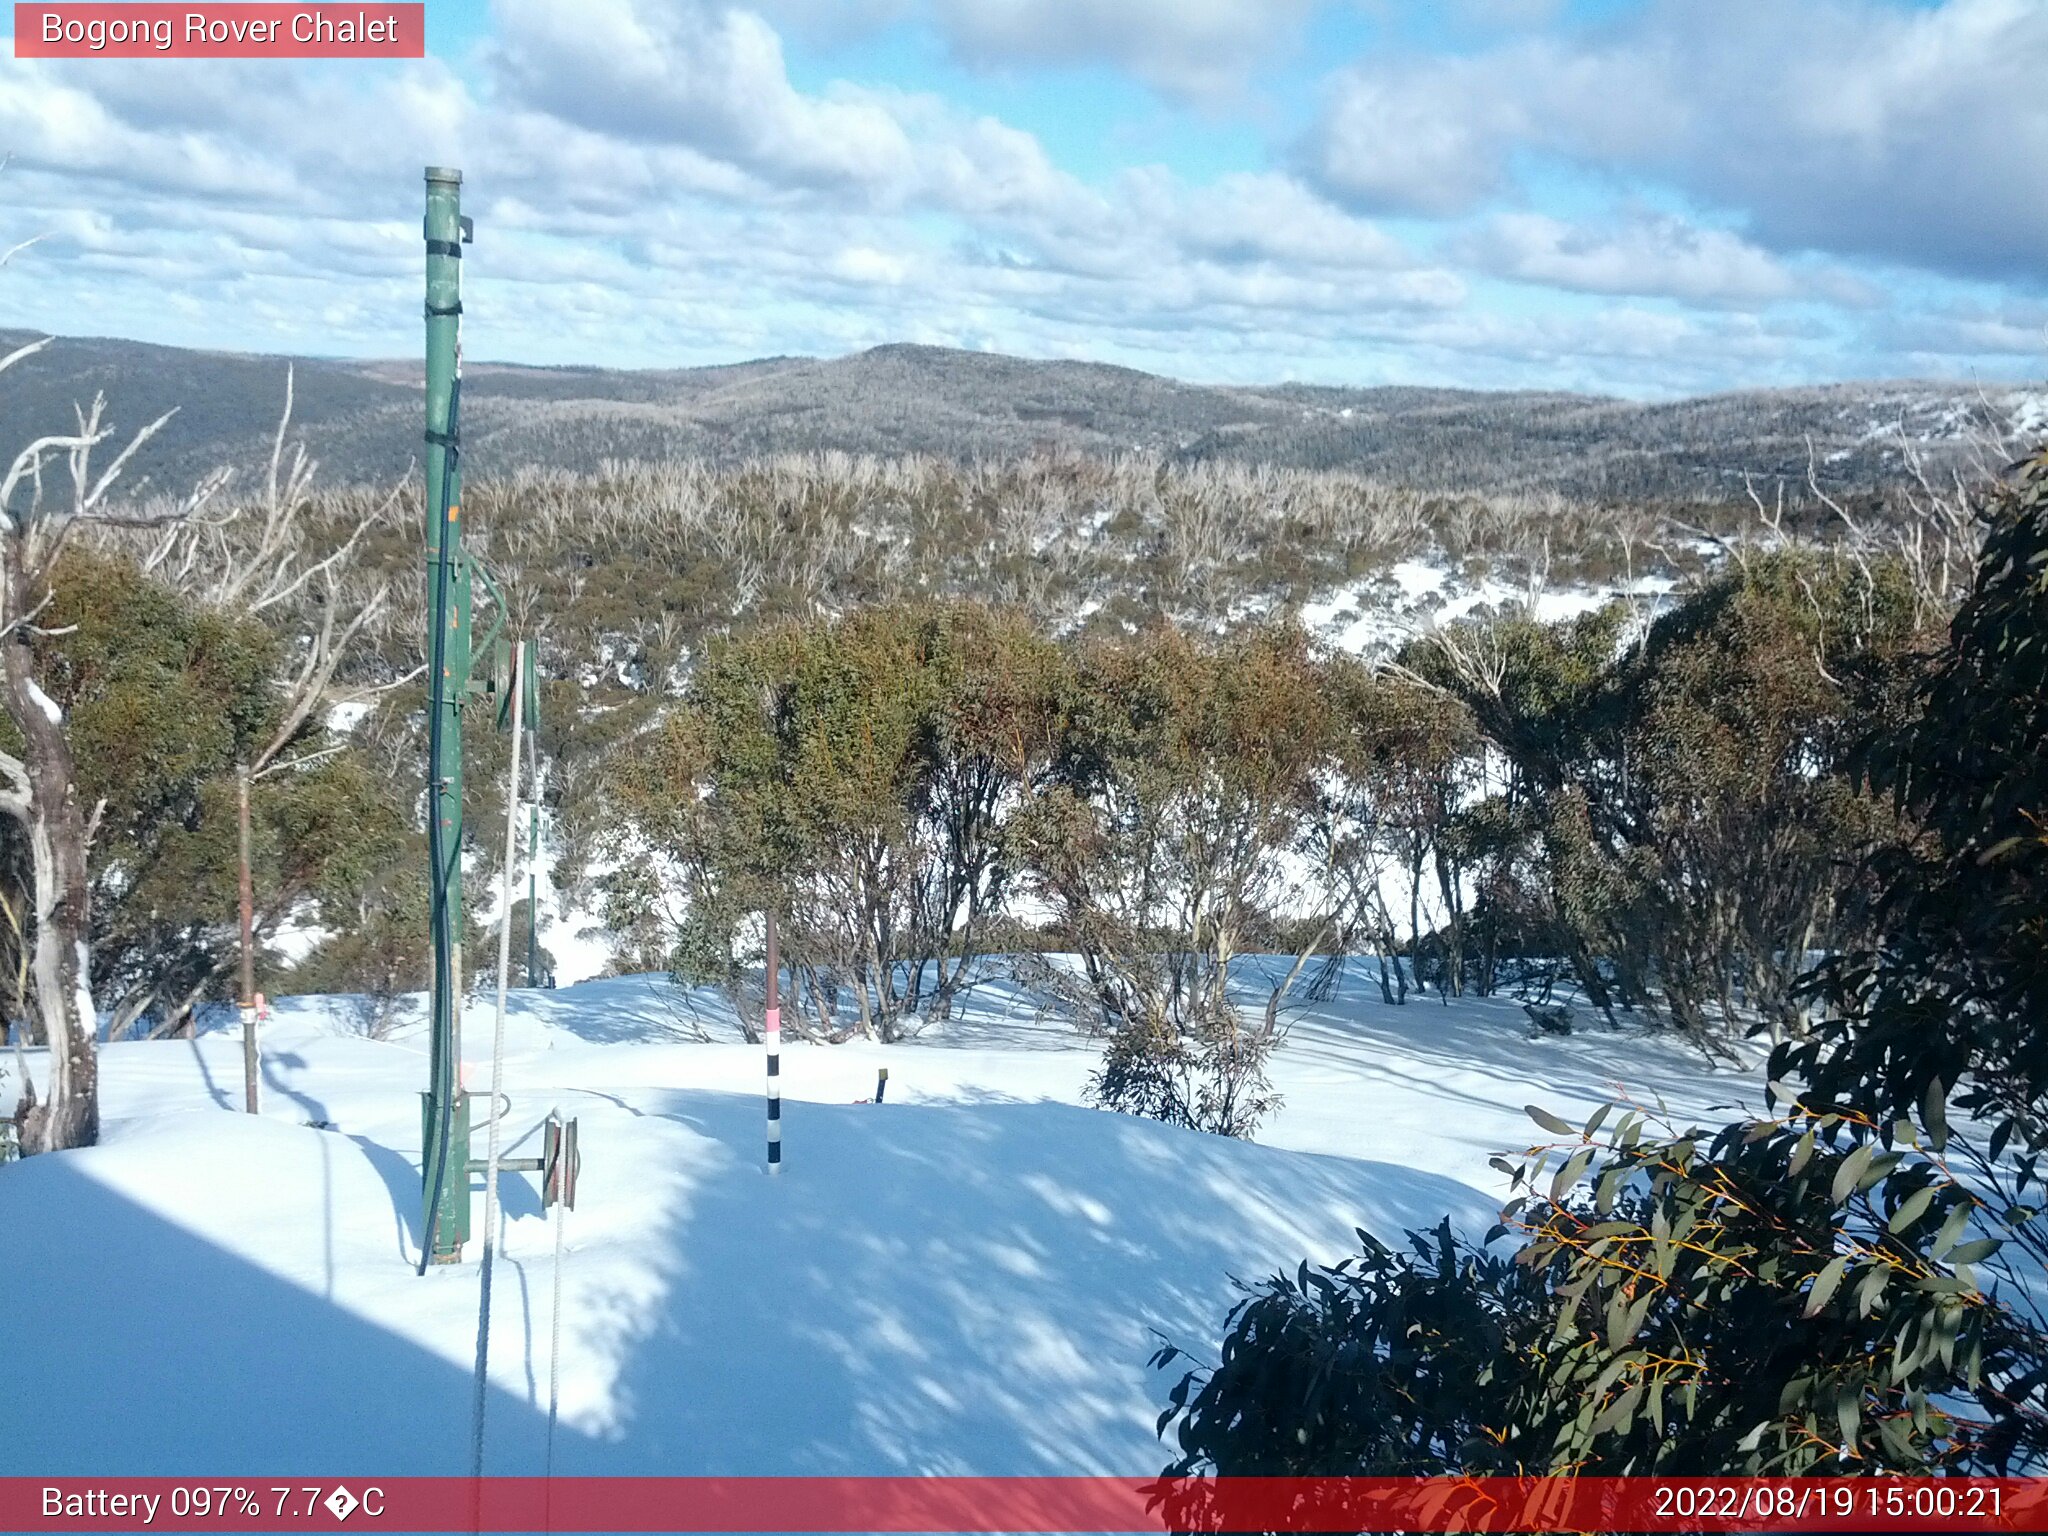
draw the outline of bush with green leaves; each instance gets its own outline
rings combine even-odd
[[[1219,1365],[1184,1376],[1162,1421],[1180,1450],[1174,1474],[1365,1475],[1468,1473],[1649,1475],[2005,1472],[2048,1454],[2041,1385],[2048,1345],[2039,1323],[1992,1286],[2004,1241],[1982,1231],[1983,1205],[1931,1147],[1878,1151],[1867,1124],[1812,1112],[1682,1134],[1626,1108],[1605,1137],[1596,1120],[1512,1171],[1523,1190],[1494,1236],[1520,1235],[1519,1248],[1471,1248],[1448,1230],[1413,1235],[1413,1258],[1363,1235],[1364,1257],[1271,1280],[1231,1315]]]
[[[111,1038],[146,1020],[160,1030],[189,1022],[195,1005],[226,993],[240,952],[235,764],[278,729],[282,681],[294,666],[287,645],[263,623],[196,603],[118,556],[77,546],[64,553],[34,641],[52,699],[67,721],[81,792],[96,809],[91,855],[91,988],[111,1018]],[[329,740],[315,718],[286,753],[312,760],[258,780],[252,791],[252,860],[259,988],[292,981],[262,948],[295,915],[342,933],[385,908],[392,867],[408,854],[405,800],[355,745]],[[0,825],[0,1007],[19,1019],[32,1016],[23,993],[33,984],[24,957],[31,871],[26,835],[11,821]],[[328,966],[319,978],[353,991],[346,969]],[[10,745],[14,727],[0,722],[0,745]]]
[[[825,1002],[838,994],[852,1003],[860,1030],[895,1039],[921,1011],[944,1017],[967,984],[1019,868],[1011,824],[1060,743],[1070,687],[1060,649],[1017,614],[970,603],[906,603],[859,610],[834,624],[780,624],[712,646],[690,683],[686,705],[636,742],[613,769],[621,826],[674,859],[687,887],[678,912],[658,914],[667,953],[682,948],[687,973],[714,978],[728,966],[736,927],[772,905],[781,916],[782,954],[821,1014],[820,1031],[836,1029]]]
[[[1335,933],[1329,889],[1302,873],[1324,779],[1337,761],[1338,739],[1324,669],[1299,630],[1274,625],[1219,642],[1161,624],[1132,637],[1086,645],[1077,660],[1079,703],[1046,785],[1021,820],[1032,885],[1080,961],[1111,1040],[1103,1067],[1090,1084],[1094,1102],[1202,1130],[1247,1136],[1276,1104],[1264,1068],[1283,1028],[1280,1010],[1313,952]],[[1284,934],[1290,947],[1274,974],[1262,974],[1254,959]]]
[[[1237,1476],[1428,1476],[1450,1469],[1513,1470],[1495,1431],[1493,1403],[1513,1386],[1501,1373],[1538,1341],[1542,1276],[1501,1257],[1462,1245],[1446,1224],[1433,1231],[1408,1234],[1412,1252],[1397,1252],[1360,1229],[1361,1254],[1324,1268],[1305,1264],[1256,1288],[1231,1314],[1219,1362],[1182,1375],[1160,1420],[1160,1431],[1175,1430],[1180,1456],[1167,1472],[1176,1477],[1214,1470]],[[1153,1356],[1154,1368],[1170,1367],[1190,1356],[1169,1343]]]
[[[1481,869],[1536,871],[1536,881],[1491,882],[1494,901],[1522,909],[1522,923],[1568,959],[1589,1002],[1606,1013],[1655,1007],[1712,1055],[1754,1015],[1783,1036],[1805,1028],[1798,990],[1809,956],[1865,937],[1872,886],[1861,874],[1873,852],[1898,835],[1889,807],[1859,773],[1872,739],[1902,715],[1921,612],[1905,564],[1832,552],[1782,551],[1753,557],[1691,591],[1646,627],[1632,628],[1623,603],[1559,626],[1523,614],[1443,632],[1412,644],[1403,665],[1464,704],[1507,772],[1486,797],[1461,807],[1455,820],[1484,850]]]
[[[1774,1056],[1772,1074],[1804,1081],[1807,1098],[1831,1105],[1869,1106],[1880,1125],[1915,1119],[1931,1135],[1930,1115],[1952,1097],[1958,1113],[1943,1133],[1949,1149],[2043,1270],[2048,1270],[2048,1223],[2037,1217],[2048,1141],[2048,752],[2048,449],[2027,460],[1993,503],[1978,582],[1952,622],[1950,642],[1921,680],[1919,723],[1874,758],[1874,774],[1921,835],[1885,854],[1879,944],[1834,958],[1812,987],[1828,1008],[1809,1040],[1785,1043]]]
[[[1995,497],[1975,586],[1918,686],[1919,711],[1867,758],[1915,835],[1843,876],[1881,882],[1882,945],[1825,966],[1809,984],[1824,1019],[1808,1036],[1776,1047],[1765,1112],[1713,1130],[1681,1129],[1628,1106],[1576,1128],[1534,1106],[1530,1114],[1561,1140],[1499,1165],[1519,1189],[1488,1243],[1520,1238],[1511,1254],[1465,1248],[1446,1228],[1411,1260],[1369,1240],[1363,1261],[1274,1280],[1232,1315],[1220,1365],[1184,1379],[1164,1420],[1182,1452],[1174,1470],[1251,1474],[1409,1470],[1770,1475],[2033,1471],[2048,1463],[2048,1328],[2041,1294],[2048,1253],[2038,1209],[2048,1058],[2043,1010],[2048,963],[2048,769],[2039,750],[2048,722],[2048,453]]]

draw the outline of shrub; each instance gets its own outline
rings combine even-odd
[[[2002,1241],[1977,1229],[1984,1207],[1927,1148],[1878,1149],[1871,1126],[1826,1113],[1645,1137],[1648,1117],[1627,1109],[1604,1140],[1597,1115],[1567,1148],[1548,1149],[1512,1172],[1525,1193],[1507,1215],[1526,1242],[1509,1255],[1468,1247],[1445,1228],[1414,1240],[1415,1257],[1394,1253],[1363,1233],[1364,1257],[1270,1281],[1230,1316],[1220,1367],[1184,1377],[1161,1427],[1174,1429],[1181,1456],[1169,1470],[1237,1475],[1545,1474],[1789,1476],[1871,1471],[2003,1473],[2048,1450],[2040,1402],[2048,1336],[1985,1283]]]

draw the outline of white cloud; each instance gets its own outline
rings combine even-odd
[[[1003,71],[1044,66],[1106,65],[1126,71],[1173,98],[1218,103],[1238,96],[1251,68],[1291,44],[1320,0],[756,0],[757,11],[807,39],[831,45],[871,33],[909,18],[933,28],[955,60],[976,69]]]
[[[1225,263],[1276,262],[1313,268],[1384,270],[1418,265],[1418,259],[1406,246],[1374,224],[1340,210],[1290,176],[1276,173],[1229,173],[1202,187],[1187,188],[1159,169],[1128,173],[1123,184],[1134,217],[1155,230],[1170,232],[1182,249]]]
[[[841,85],[813,94],[791,84],[778,35],[758,15],[691,0],[591,0],[566,8],[556,0],[498,0],[501,33],[492,53],[495,113],[524,112],[537,119],[533,139],[548,140],[563,126],[589,137],[585,154],[598,185],[643,184],[655,196],[664,180],[648,163],[667,153],[690,157],[686,186],[748,197],[814,197],[834,206],[877,209],[935,209],[972,218],[1016,217],[1063,220],[1092,217],[1099,200],[1055,165],[1035,137],[988,116],[965,113],[932,94]],[[745,185],[714,187],[700,167],[718,167],[746,179]],[[539,141],[534,146],[543,166],[559,156],[561,146]]]
[[[1601,30],[1515,39],[1472,55],[1370,58],[1334,78],[1322,117],[1297,150],[1299,164],[1325,191],[1364,211],[1399,210],[1444,217],[1469,211],[1515,188],[1519,155],[1551,155],[1604,175],[1646,175],[1667,181],[1701,202],[1745,216],[1751,237],[1765,246],[1874,256],[1962,274],[2040,277],[2039,251],[2048,248],[2048,99],[2039,88],[2039,62],[2048,56],[2048,8],[2034,0],[1953,0],[1932,9],[1904,9],[1874,0],[1719,0],[1714,6],[1661,0]]]
[[[911,274],[913,269],[911,261],[901,254],[865,245],[843,247],[832,259],[831,268],[834,274],[852,282],[863,284],[901,285]]]
[[[751,7],[786,33],[829,44],[842,43],[865,36],[906,17],[914,9],[914,0],[756,0]]]
[[[1494,62],[1446,60],[1425,71],[1383,66],[1353,69],[1336,82],[1321,118],[1296,155],[1306,175],[1331,195],[1364,211],[1444,217],[1465,212],[1508,185],[1505,146],[1528,131],[1528,116],[1520,103],[1494,89]]]
[[[778,37],[761,18],[748,12],[695,4],[662,5],[623,0],[585,0],[571,8],[549,0],[497,0],[498,37],[491,58],[507,99],[571,124],[633,144],[668,143],[688,148],[783,186],[890,188],[911,176],[913,153],[901,123],[873,101],[808,96],[792,88]]]
[[[1701,226],[1667,214],[1641,213],[1619,220],[1576,225],[1538,212],[1494,214],[1452,242],[1463,260],[1495,276],[1569,291],[1628,296],[1669,297],[1703,305],[1756,305],[1800,297],[1816,297],[1839,303],[1867,304],[1875,300],[1870,288],[1836,267],[1789,263],[1729,230]]]
[[[1967,358],[1999,355],[2030,360],[2037,369],[2048,369],[2048,305],[2027,304],[1991,309],[1981,306],[1953,307],[1920,314],[1891,317],[1877,328],[1877,341],[1888,349],[1926,358]]]
[[[1025,64],[1103,62],[1120,66],[1169,93],[1190,98],[1228,95],[1243,78],[1247,67],[1288,40],[1314,6],[1314,0],[931,0],[931,13],[956,53],[970,63],[996,68]]]

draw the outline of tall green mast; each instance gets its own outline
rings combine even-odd
[[[430,1079],[423,1112],[425,1221],[421,1266],[458,1261],[470,1226],[468,1105],[460,1080],[462,777],[461,716],[471,673],[471,572],[462,550],[459,442],[461,246],[469,238],[469,221],[460,216],[460,171],[431,167],[426,170],[425,444],[428,636],[430,653],[428,804],[431,877]]]

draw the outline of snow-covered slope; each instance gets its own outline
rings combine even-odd
[[[1078,1107],[1094,1050],[1010,989],[989,987],[962,1019],[906,1045],[789,1046],[785,1053],[787,1171],[764,1177],[760,1053],[714,1022],[718,1043],[690,1042],[667,984],[643,977],[515,995],[508,1031],[509,1155],[530,1155],[551,1105],[581,1120],[585,1177],[566,1229],[558,1470],[574,1473],[1151,1473],[1164,1460],[1152,1424],[1169,1384],[1145,1365],[1161,1334],[1206,1351],[1242,1277],[1344,1252],[1361,1224],[1387,1236],[1449,1216],[1475,1232],[1490,1221],[1502,1192],[1486,1157],[1537,1137],[1520,1108],[1532,1100],[1570,1116],[1626,1085],[1690,1113],[1754,1089],[1743,1075],[1712,1075],[1666,1041],[1601,1032],[1533,1042],[1510,1000],[1382,1006],[1361,971],[1330,1002],[1305,1010],[1275,1066],[1287,1104],[1253,1145]],[[35,1384],[36,1407],[0,1435],[0,1473],[433,1473],[465,1470],[478,1293],[475,1262],[418,1277],[420,1104],[426,1062],[416,1023],[384,1042],[353,1035],[348,1000],[285,1000],[265,1030],[264,1117],[231,1113],[242,1091],[239,1034],[108,1047],[103,1057],[106,1128],[102,1146],[0,1168],[11,1299],[0,1326],[0,1376]],[[551,1328],[552,1233],[530,1176],[512,1175],[493,1321],[489,1469],[533,1474],[542,1464]],[[470,1087],[485,1087],[491,1015],[477,1006],[465,1022]],[[865,1104],[881,1064],[892,1070],[886,1104]]]
[[[1473,581],[1427,560],[1406,559],[1375,575],[1355,580],[1301,606],[1300,621],[1309,632],[1336,649],[1372,657],[1389,653],[1417,635],[1465,618],[1521,606],[1541,623],[1562,622],[1596,610],[1618,598],[1631,599],[1652,613],[1662,606],[1677,584],[1671,576],[1655,575],[1602,585],[1573,584],[1531,589],[1490,577]]]

